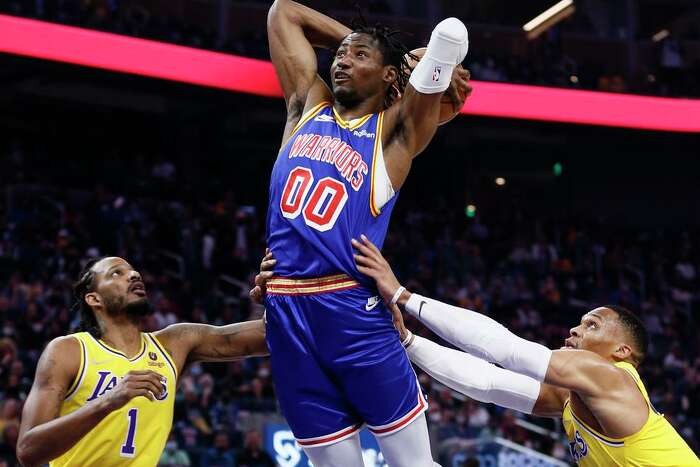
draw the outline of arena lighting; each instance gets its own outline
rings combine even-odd
[[[273,97],[281,96],[281,89],[271,63],[247,58],[119,35],[4,15],[0,15],[0,52],[27,56],[182,82]]]
[[[556,162],[553,166],[553,175],[557,177],[562,175],[563,171],[563,166],[560,162]]]
[[[470,204],[466,206],[465,211],[466,217],[470,218],[474,218],[476,214],[476,206],[472,204]]]
[[[534,18],[523,26],[523,29],[527,34],[528,39],[533,39],[557,23],[566,18],[575,12],[574,0],[562,0],[557,3]]]
[[[653,42],[658,42],[666,38],[670,35],[670,33],[668,29],[662,29],[653,35],[652,38]]]
[[[506,183],[506,179],[502,177],[497,177],[495,180],[495,184],[499,186],[504,186]]]
[[[281,97],[282,93],[273,67],[269,62],[101,32],[8,16],[0,15],[0,52],[58,61],[239,92],[271,97]],[[573,123],[680,132],[700,132],[700,100],[661,98],[499,83],[472,81],[474,91],[462,110],[462,114]]]

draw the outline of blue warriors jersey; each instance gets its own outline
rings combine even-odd
[[[292,135],[280,152],[271,176],[267,222],[267,243],[277,259],[275,274],[284,277],[318,277],[343,272],[364,285],[373,285],[372,280],[357,271],[350,240],[364,234],[380,248],[383,244],[396,196],[379,209],[374,203],[374,183],[376,164],[382,150],[381,135],[384,113],[372,114],[347,122],[342,119],[328,102],[323,102],[305,114],[294,129]]]

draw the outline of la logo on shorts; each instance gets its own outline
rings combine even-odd
[[[570,453],[575,462],[578,462],[584,457],[588,454],[588,448],[587,444],[580,434],[578,430],[576,430],[574,436],[574,440],[569,442]]]

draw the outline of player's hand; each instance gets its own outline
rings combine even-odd
[[[104,401],[110,411],[116,410],[122,407],[135,397],[143,396],[154,402],[157,397],[162,397],[167,390],[165,380],[162,375],[151,370],[135,370],[127,373],[125,377],[120,380],[116,386],[105,394]]]
[[[452,102],[455,108],[462,108],[466,100],[471,94],[473,89],[469,83],[470,77],[470,72],[458,65],[453,71],[452,78],[449,87],[445,92],[445,96],[448,96]]]
[[[260,264],[260,272],[255,277],[255,284],[254,288],[250,290],[249,295],[251,299],[256,303],[261,304],[266,293],[266,285],[268,280],[272,277],[274,273],[272,270],[276,262],[270,249],[266,247],[266,254]]]
[[[394,326],[399,333],[400,339],[402,342],[406,339],[408,335],[408,331],[404,323],[402,314],[400,310],[396,304],[393,305],[389,304],[389,308],[392,314],[392,319]]]
[[[350,242],[359,254],[354,254],[355,261],[360,272],[374,279],[381,296],[388,305],[395,293],[400,286],[399,282],[396,278],[390,266],[376,246],[366,237],[362,234],[360,242],[354,239]]]

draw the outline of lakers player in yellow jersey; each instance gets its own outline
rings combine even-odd
[[[572,328],[563,348],[553,351],[541,345],[518,337],[490,318],[472,311],[448,305],[411,292],[402,287],[376,246],[363,237],[361,241],[352,241],[359,270],[374,279],[384,300],[393,306],[397,325],[410,359],[434,378],[474,399],[545,417],[562,417],[572,457],[581,467],[681,467],[700,466],[700,460],[664,417],[655,410],[637,371],[647,352],[647,335],[643,325],[631,312],[622,307],[607,305],[586,313],[579,324]],[[444,347],[409,332],[403,326],[398,307],[403,308],[440,336],[465,352]],[[255,295],[263,294],[266,276],[262,273],[256,279]]]
[[[83,331],[56,339],[49,343],[38,363],[34,383],[24,407],[17,450],[19,460],[26,467],[48,463],[52,466],[157,466],[172,425],[174,401],[178,377],[190,363],[201,361],[228,361],[250,356],[267,354],[263,325],[260,320],[219,327],[188,323],[176,324],[154,333],[143,332],[141,322],[150,309],[144,284],[139,273],[123,258],[110,257],[89,263],[74,287],[81,309]]]

